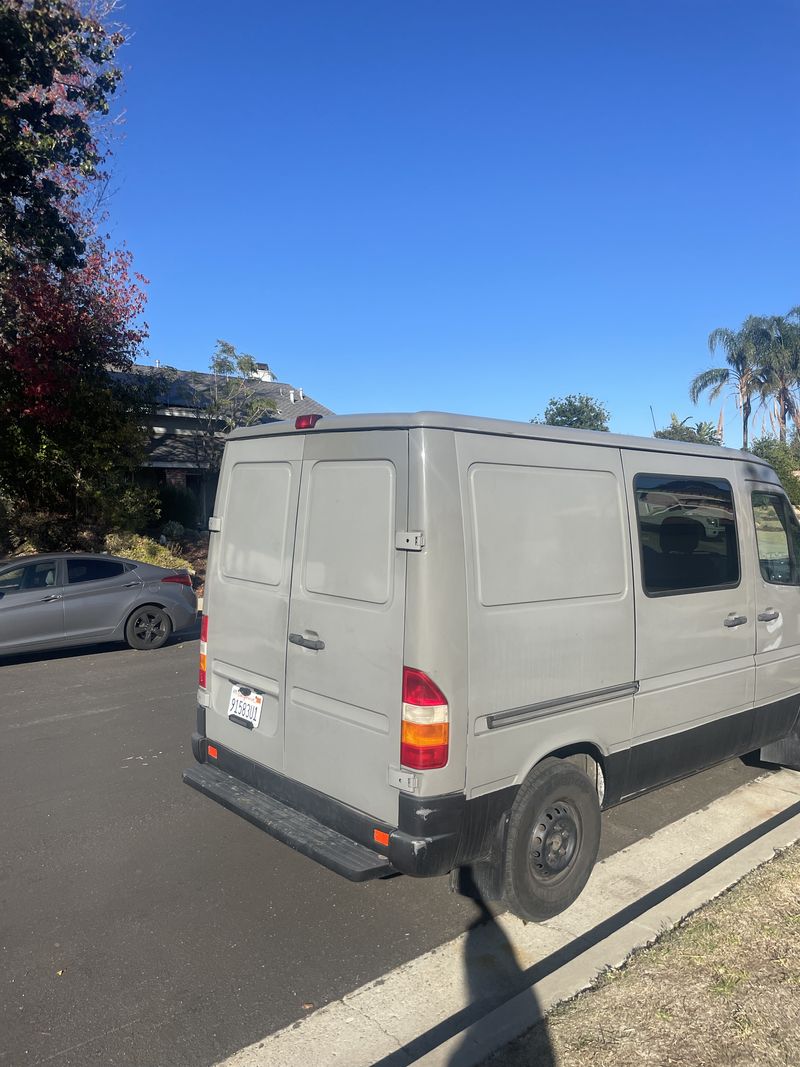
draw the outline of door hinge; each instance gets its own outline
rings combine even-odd
[[[396,533],[396,547],[398,550],[411,551],[421,551],[425,544],[425,539],[423,531],[401,531]]]
[[[393,787],[400,789],[406,792],[417,792],[420,787],[420,778],[415,774],[407,770],[391,766],[388,769],[388,784]]]
[[[220,532],[222,527],[222,516],[210,516],[208,520],[208,530],[211,532]]]

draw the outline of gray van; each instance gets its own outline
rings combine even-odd
[[[204,607],[197,730],[191,741],[197,764],[183,774],[187,784],[327,867],[355,881],[395,874],[434,876],[464,870],[486,898],[501,898],[524,920],[542,920],[566,908],[582,890],[597,856],[602,809],[732,757],[760,749],[765,760],[800,767],[800,527],[773,469],[755,456],[733,450],[436,413],[318,417],[236,430],[226,443],[212,529]]]

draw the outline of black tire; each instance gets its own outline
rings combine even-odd
[[[160,608],[154,605],[145,605],[136,609],[128,619],[125,629],[125,638],[128,645],[132,648],[138,650],[151,650],[161,648],[166,642],[172,632],[172,624],[168,615]]]
[[[519,789],[510,814],[504,857],[504,898],[510,910],[525,921],[543,921],[563,911],[576,899],[584,887],[596,861],[601,831],[600,806],[596,790],[589,778],[570,762],[549,757],[532,769]]]

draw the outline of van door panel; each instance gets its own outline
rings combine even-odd
[[[309,436],[304,459],[290,609],[290,640],[287,658],[286,771],[293,778],[388,823],[397,819],[398,792],[388,784],[388,766],[399,761],[404,621],[406,554],[395,548],[396,531],[405,529],[408,497],[407,474],[408,436],[406,431]],[[325,647],[308,647],[319,641]]]
[[[591,743],[605,754],[628,749],[632,723],[634,668],[634,616],[626,510],[619,450],[545,441],[508,440],[464,434],[457,437],[468,561],[469,669],[470,726],[467,779],[468,795],[477,795],[490,782],[522,779],[533,764],[550,752],[576,743]],[[569,710],[559,705],[548,717],[488,726],[490,716],[611,689],[607,702]],[[620,699],[618,686],[631,691]]]
[[[780,487],[774,484],[750,482],[748,486],[754,531],[755,549],[759,563],[759,572],[756,577],[756,706],[758,710],[754,725],[753,748],[781,739],[790,732],[798,717],[800,680],[800,526],[791,505]]]
[[[740,488],[737,467],[730,461],[676,454],[623,450],[633,548],[637,626],[636,675],[640,688],[634,699],[634,745],[631,755],[629,795],[747,750],[751,716],[755,695],[755,622],[754,569],[745,500]],[[730,558],[728,537],[736,540],[740,576],[736,585],[680,591],[678,573],[682,567],[690,580],[704,567],[724,581]],[[660,550],[672,567],[662,566],[664,590],[647,595],[643,577],[645,552]],[[703,497],[703,478],[712,487],[720,481],[731,485],[735,524],[731,524],[729,514]],[[675,485],[673,496],[664,488],[637,496],[634,487],[635,476],[661,476],[659,486]],[[646,535],[639,536],[640,504]]]
[[[207,581],[204,609],[209,618],[209,651],[213,657],[207,665],[210,706],[207,712],[207,732],[214,740],[278,772],[284,769],[285,672],[293,543],[295,535],[304,435],[288,436],[230,442],[220,481],[216,510],[222,519],[222,529],[211,537],[219,539],[212,556],[215,566]],[[251,731],[228,719],[227,712],[233,685],[245,685],[264,695],[259,726]]]

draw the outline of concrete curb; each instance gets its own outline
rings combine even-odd
[[[474,1067],[536,1023],[551,1008],[590,985],[603,970],[621,964],[635,948],[642,947],[800,837],[800,773],[783,770],[754,781],[599,863],[584,893],[569,910],[546,923],[525,925],[511,915],[501,916],[408,963],[225,1060],[224,1067],[404,1067],[413,1063],[426,1067]]]

